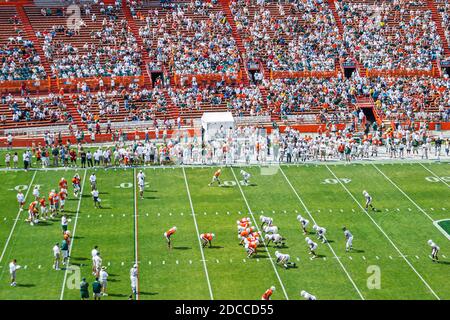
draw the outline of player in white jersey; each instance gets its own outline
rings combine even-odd
[[[325,236],[326,232],[326,229],[315,224],[313,227],[313,228],[316,232],[317,238],[320,240],[322,240],[322,243],[326,243],[327,241]]]
[[[316,297],[313,295],[303,290],[300,293],[301,296],[306,300],[316,300]]]
[[[439,246],[435,245],[437,244],[432,241],[433,240],[428,240],[428,245],[432,248],[431,257],[433,261],[433,262],[437,262],[439,260],[438,255],[439,250],[440,250]]]
[[[287,254],[283,254],[276,250],[275,255],[277,259],[276,262],[278,265],[282,265],[285,269],[288,269],[290,267],[296,267],[296,264],[292,262],[288,261],[290,260],[290,256]]]
[[[303,233],[305,236],[308,232],[306,228],[309,223],[309,220],[308,220],[304,218],[300,215],[299,216],[298,214],[297,219],[300,223],[303,231]]]
[[[142,170],[141,169],[137,175],[139,190],[141,199],[144,199],[145,180],[146,177]]]
[[[92,266],[92,272],[95,273],[95,266],[94,257],[95,257],[99,254],[98,247],[99,246],[93,246],[95,247],[91,250]]]
[[[366,190],[365,191],[364,189],[363,194],[365,198],[366,203],[365,204],[365,209],[368,210],[369,205],[373,212],[374,210],[375,212],[375,209],[373,205],[372,204],[372,200],[373,200],[371,196],[370,196]]]
[[[278,227],[276,226],[264,226],[263,230],[265,233],[269,233],[274,234],[278,233]]]
[[[348,251],[353,249],[352,244],[353,240],[353,236],[351,232],[345,227],[343,227],[344,237],[345,235],[346,241],[346,249],[347,253]]]
[[[90,177],[89,178],[90,183],[91,185],[91,189],[92,191],[96,189],[97,188],[96,181],[97,179],[95,173],[92,173]]]
[[[106,289],[107,291],[107,280],[109,276],[109,275],[106,270],[107,268],[106,266],[102,266],[101,270],[99,274],[99,280],[101,284],[102,288],[102,296],[107,296]]]
[[[317,243],[313,242],[309,237],[306,237],[305,240],[307,243],[310,250],[309,254],[311,254],[314,256],[311,258],[315,258],[317,257],[317,253],[316,255],[315,251],[318,247]]]
[[[132,268],[130,270],[130,280],[131,282],[132,294],[136,296],[137,294],[137,288],[138,270],[138,265],[136,264],[134,264]]]
[[[57,242],[53,248],[54,262],[53,268],[56,270],[60,270],[61,252],[60,246]]]
[[[22,267],[19,265],[17,265],[17,263],[16,259],[13,259],[9,265],[9,269],[11,280],[10,285],[14,287],[17,285],[16,280],[16,271],[20,269]]]
[[[272,218],[261,215],[260,218],[261,223],[262,221],[261,228],[265,227],[263,226],[265,225],[272,226],[273,220]]]
[[[93,258],[94,266],[94,270],[93,275],[98,278],[99,276],[100,271],[102,267],[102,258],[101,258],[99,253],[97,251],[97,255]]]
[[[249,184],[249,180],[251,176],[249,173],[243,170],[241,170],[240,173],[244,182],[244,183],[247,187]]]
[[[40,196],[39,191],[39,187],[37,186],[35,186],[33,190],[33,196],[34,196],[36,201],[38,201]]]
[[[25,203],[25,198],[24,194],[20,191],[18,192],[16,197],[19,204],[19,207],[20,211],[23,211],[23,207]]]
[[[276,245],[274,246],[281,247],[285,245],[286,244],[282,241],[287,240],[280,235],[281,234],[276,233],[274,234],[267,234],[265,235],[266,245],[269,245],[270,242],[272,242]]]

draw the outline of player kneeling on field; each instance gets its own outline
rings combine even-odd
[[[287,254],[283,254],[276,250],[275,255],[277,259],[276,262],[277,264],[282,266],[286,269],[288,269],[290,267],[296,267],[296,263],[290,262],[290,256]]]
[[[204,234],[200,234],[200,238],[202,245],[203,249],[209,242],[209,247],[212,247],[212,241],[215,236],[215,234],[213,233],[206,233]]]

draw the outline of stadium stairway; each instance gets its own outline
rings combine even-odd
[[[239,50],[239,52],[243,53],[246,57],[247,56],[245,47],[244,46],[241,38],[236,26],[229,4],[230,0],[221,0],[220,3],[222,7],[228,21],[232,29],[232,33],[233,37],[236,41],[236,44]],[[249,86],[249,77],[247,69],[247,65],[246,67],[245,63],[246,62],[241,60],[241,67],[243,71],[244,69],[243,83],[245,86]]]
[[[442,26],[442,21],[437,9],[436,4],[433,0],[426,0],[428,9],[432,12],[432,19],[435,23],[437,28],[437,31],[441,39],[444,49],[444,56],[446,57],[450,56],[450,48],[449,43],[446,38],[444,30]]]
[[[340,34],[342,38],[344,34],[344,28],[342,23],[336,10],[335,1],[336,0],[328,0],[328,2],[330,9],[331,10],[335,21],[339,31],[339,35]],[[361,77],[365,77],[366,75],[366,68],[365,68],[360,64],[358,60],[354,58],[354,57],[350,52],[349,54],[353,61],[355,61],[356,67]]]
[[[149,63],[150,59],[147,53],[142,39],[139,34],[139,29],[137,26],[129,8],[126,2],[126,0],[122,0],[123,13],[127,21],[129,27],[133,33],[136,39],[137,43],[141,49],[142,54],[143,58],[143,62],[140,67],[141,69],[142,75],[144,75],[144,87],[148,88],[152,88],[152,82],[146,66]]]
[[[41,45],[38,39],[25,11],[23,5],[16,5],[16,10],[20,19],[21,19],[24,30],[28,39],[34,42],[34,47],[39,55],[41,59],[41,63],[44,68],[46,73],[48,77],[52,77],[52,72],[48,60],[47,60]],[[51,78],[51,82],[50,91],[55,93],[57,90],[56,80]]]
[[[179,108],[174,105],[172,100],[168,93],[167,89],[164,89],[163,92],[165,98],[167,102],[167,117],[170,119],[177,119],[179,116],[180,115]]]
[[[73,102],[69,97],[70,96],[65,95],[64,98],[64,103],[66,104],[68,112],[71,114],[73,121],[73,122],[78,128],[82,128],[84,129],[86,128],[86,124],[82,121],[81,116],[77,110]]]

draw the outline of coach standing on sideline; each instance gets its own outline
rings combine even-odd
[[[24,169],[27,170],[28,170],[28,169],[30,165],[30,163],[31,155],[29,150],[27,150],[23,153],[23,157]]]

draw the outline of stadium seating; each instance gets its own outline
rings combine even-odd
[[[373,107],[378,119],[449,121],[450,81],[440,69],[439,62],[450,57],[449,3],[443,0],[334,0],[282,1],[242,0],[181,1],[115,0],[80,4],[82,21],[70,20],[70,13],[58,5],[42,7],[25,0],[18,5],[0,4],[0,92],[3,98],[0,102],[1,129],[22,126],[47,126],[56,122],[64,126],[70,122],[82,127],[93,121],[125,122],[199,118],[206,111],[230,111],[236,116],[268,116],[277,121],[294,117],[299,121],[318,123],[340,123],[354,121],[360,106]],[[343,76],[346,62],[356,63],[356,70],[350,79]],[[251,72],[263,74],[257,82]],[[20,94],[31,101],[27,104],[21,100]],[[22,41],[9,40],[18,36],[22,37]],[[11,72],[11,64],[16,66],[15,72]]]

